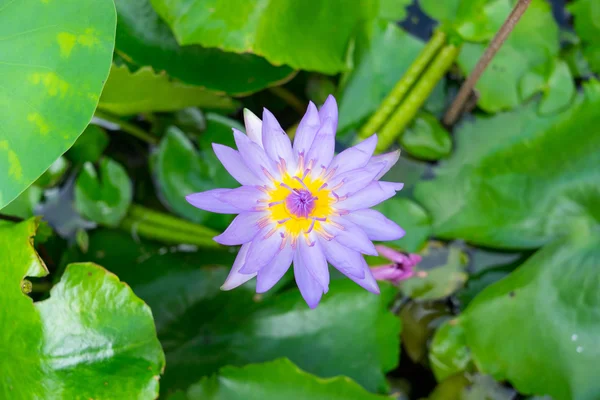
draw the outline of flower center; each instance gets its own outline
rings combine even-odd
[[[308,218],[315,208],[315,201],[318,200],[316,196],[313,196],[309,190],[303,189],[294,189],[287,197],[285,200],[285,206],[289,213],[296,217],[301,218]]]

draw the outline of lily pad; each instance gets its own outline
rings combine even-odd
[[[441,124],[436,117],[431,114],[423,112],[418,115],[414,121],[400,137],[400,143],[407,152],[418,158],[426,160],[438,160],[447,156],[451,153],[452,147],[452,140],[447,130]]]
[[[170,397],[170,399],[191,400],[277,400],[281,399],[308,400],[320,399],[337,400],[378,400],[391,399],[386,396],[375,395],[366,391],[355,382],[345,377],[322,379],[303,371],[286,358],[260,364],[252,364],[241,368],[228,366],[221,369],[217,375],[204,379],[190,388],[185,396],[177,397]]]
[[[113,51],[116,18],[113,1],[109,0],[62,0],[58,1],[15,1],[3,3],[0,28],[2,62],[0,68],[3,81],[0,91],[0,119],[2,126],[0,133],[0,170],[4,174],[0,184],[0,209],[15,198],[46,170],[50,165],[74,143],[91,119],[108,72]]]
[[[196,149],[192,142],[182,131],[175,127],[170,127],[150,160],[157,190],[164,205],[180,216],[195,222],[205,224],[217,229],[225,228],[233,217],[229,215],[215,214],[203,211],[189,204],[185,199],[185,195],[217,188],[228,187],[232,188],[240,185],[226,172],[214,154],[211,146],[211,142],[222,143],[232,138],[231,127],[242,128],[237,122],[227,118],[209,114],[207,118],[207,130],[200,135],[202,153]]]
[[[479,94],[478,106],[490,113],[514,108],[524,101],[519,92],[519,82],[526,73],[538,65],[550,64],[559,54],[559,32],[558,27],[553,17],[550,4],[544,0],[532,0],[527,10],[480,78],[475,87]],[[464,43],[457,61],[458,65],[466,75],[470,74],[487,47],[488,43]],[[488,3],[485,8],[491,13],[493,24],[493,32],[497,31],[510,12],[513,2],[509,0],[496,0]]]
[[[126,214],[132,200],[132,184],[124,168],[120,164],[110,159],[106,158],[100,161],[98,173],[92,163],[86,163],[77,179],[75,187],[75,206],[82,215],[95,222],[109,226],[117,226]]]
[[[583,53],[593,71],[600,74],[600,26],[598,22],[600,19],[600,4],[594,0],[577,0],[568,5],[568,10],[574,15],[574,26],[575,30],[582,41],[583,49]]]
[[[0,283],[3,289],[0,295],[0,323],[3,327],[0,336],[0,350],[9,362],[0,363],[0,397],[5,399],[32,398],[155,398],[159,391],[158,379],[164,367],[164,355],[157,338],[149,307],[136,297],[128,286],[122,284],[115,275],[94,264],[70,264],[59,282],[52,290],[49,299],[35,303],[20,290],[24,277],[40,277],[49,273],[33,248],[32,242],[37,226],[37,219],[32,219],[20,224],[0,224],[0,246],[3,250],[2,255],[3,272],[0,276]]]
[[[332,0],[325,2],[318,0],[269,0],[260,2],[243,0],[206,0],[198,1],[176,0],[172,1],[158,0],[150,0],[155,9],[171,28],[180,45],[190,45],[197,44],[206,47],[215,47],[225,51],[240,53],[252,53],[264,57],[273,65],[288,65],[294,68],[334,74],[347,69],[346,54],[348,43],[360,21],[375,17],[380,9],[378,0],[361,1],[348,8],[345,0]]]
[[[266,296],[256,295],[253,281],[232,291],[220,291],[220,287],[227,277],[233,253],[202,251],[187,247],[164,247],[147,241],[135,246],[133,240],[122,232],[102,230],[90,233],[90,249],[85,258],[102,262],[132,287],[134,291],[152,307],[159,337],[165,349],[168,367],[161,382],[164,393],[187,388],[201,378],[215,373],[226,364],[237,366],[287,357],[307,372],[325,378],[340,375],[348,376],[370,391],[386,391],[385,373],[398,366],[400,321],[387,309],[397,291],[390,285],[380,282],[381,296],[373,295],[348,280],[336,280],[331,283],[330,290],[316,310],[309,309],[296,288],[280,291]]]
[[[600,328],[600,316],[597,311],[600,305],[598,266],[600,262],[600,234],[596,231],[582,230],[564,239],[558,239],[540,250],[508,277],[490,286],[477,296],[458,320],[464,331],[466,345],[470,348],[474,362],[480,370],[491,375],[498,380],[507,380],[520,392],[526,394],[546,394],[558,399],[594,399],[600,392],[600,386],[595,367],[600,356],[597,333]],[[533,354],[547,354],[547,357],[537,357]]]
[[[99,108],[120,115],[125,115],[143,112],[170,111],[181,109],[190,106],[199,106],[215,109],[234,110],[235,102],[230,98],[200,87],[188,85],[170,80],[166,74],[157,74],[148,66],[131,73],[126,65],[119,66],[113,65],[107,82],[100,100]]]
[[[581,224],[596,225],[600,219],[600,196],[597,183],[599,178],[600,152],[596,151],[600,146],[600,116],[597,111],[600,106],[600,83],[592,81],[584,86],[584,93],[578,95],[570,109],[558,114],[542,116],[537,113],[538,104],[532,103],[511,112],[488,117],[477,117],[474,121],[461,125],[456,133],[457,151],[437,169],[435,179],[418,183],[414,195],[432,215],[434,234],[444,238],[461,238],[477,244],[509,249],[537,248]]]
[[[213,48],[206,48],[198,45],[180,46],[168,26],[157,14],[152,7],[149,0],[116,0],[118,20],[115,51],[130,62],[140,66],[150,66],[156,71],[165,71],[172,77],[193,85],[202,86],[210,90],[225,92],[234,95],[249,94],[269,86],[276,86],[292,78],[296,73],[287,66],[275,67],[263,58],[252,54],[229,53]]]
[[[458,247],[453,245],[445,246],[437,242],[430,242],[427,248],[419,254],[424,258],[415,268],[415,276],[400,283],[400,289],[403,294],[414,299],[425,300],[431,300],[442,299],[451,295],[463,286],[466,281],[468,276],[465,270],[468,260],[466,254]]]

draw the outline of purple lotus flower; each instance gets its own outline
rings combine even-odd
[[[378,245],[376,248],[380,255],[393,262],[392,264],[374,267],[371,270],[375,279],[389,281],[396,284],[403,280],[409,279],[415,275],[415,271],[414,270],[417,264],[421,262],[422,258],[419,254],[405,254],[384,246]]]
[[[399,151],[372,157],[377,141],[376,134],[334,157],[334,148],[338,117],[337,104],[331,95],[320,110],[311,102],[297,129],[293,145],[273,115],[265,108],[262,121],[248,110],[244,111],[247,135],[233,128],[234,136],[238,151],[219,144],[213,144],[214,151],[226,169],[242,186],[235,189],[216,189],[187,196],[187,201],[198,208],[216,213],[239,214],[222,234],[214,238],[216,242],[226,245],[242,245],[231,271],[221,289],[230,290],[257,276],[256,292],[263,293],[273,287],[293,264],[295,279],[303,297],[311,308],[316,307],[329,285],[328,262],[356,283],[374,293],[379,293],[379,288],[362,254],[378,255],[371,240],[382,241],[395,240],[403,236],[405,231],[380,213],[369,208],[395,195],[404,184],[378,181],[399,159]]]

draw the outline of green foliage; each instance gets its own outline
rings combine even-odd
[[[149,67],[142,68],[133,73],[125,66],[113,65],[108,79],[100,100],[99,108],[119,115],[123,115],[155,111],[170,111],[192,106],[200,106],[215,109],[232,110],[235,106],[235,102],[231,99],[214,92],[208,91],[201,87],[193,86],[171,81],[166,74],[157,74]]]
[[[106,132],[101,128],[96,125],[89,125],[82,134],[66,154],[66,157],[74,163],[81,164],[88,162],[94,163],[98,161],[109,143],[109,138]]]
[[[345,58],[348,41],[360,20],[374,18],[379,4],[379,0],[359,0],[349,8],[344,0],[332,0],[325,2],[314,0],[299,2],[295,0],[282,0],[252,1],[242,0],[176,1],[150,0],[158,13],[171,27],[180,45],[198,44],[207,47],[215,47],[225,51],[240,53],[251,53],[265,57],[273,65],[285,64],[297,69],[302,69],[334,74],[347,69]],[[179,18],[184,13],[186,18]]]
[[[207,48],[196,45],[188,46],[180,46],[167,25],[157,14],[152,7],[149,0],[116,0],[118,19],[116,43],[116,52],[131,62],[140,66],[150,66],[156,71],[166,71],[168,75],[190,84],[204,87],[210,90],[219,91],[237,95],[248,94],[266,87],[280,84],[294,76],[293,69],[285,66],[277,67],[272,65],[262,58],[251,54],[238,54],[225,52],[214,48]]]
[[[559,399],[595,399],[600,390],[600,384],[594,371],[600,354],[596,339],[600,323],[600,317],[597,312],[600,300],[597,288],[599,283],[598,264],[600,257],[600,236],[597,231],[582,230],[568,238],[557,240],[541,249],[510,276],[487,288],[475,299],[459,319],[475,363],[480,369],[500,380],[508,379],[519,391],[528,394],[547,394]],[[548,359],[560,361],[548,363]]]
[[[207,378],[190,387],[186,396],[174,396],[170,399],[193,400],[264,400],[287,398],[297,400],[327,399],[336,400],[382,400],[391,398],[368,393],[356,383],[346,378],[340,377],[325,379],[320,379],[301,370],[287,359],[279,359],[271,362],[260,364],[253,364],[242,368],[232,367],[224,367],[218,375]]]
[[[3,2],[0,28],[3,84],[0,88],[0,118],[2,125],[0,136],[0,169],[2,176],[0,183],[0,209],[6,205],[23,191],[72,145],[90,121],[108,72],[114,44],[115,16],[113,3],[109,0],[62,0],[58,1],[24,1]]]
[[[92,221],[108,226],[117,226],[127,212],[132,200],[132,185],[125,169],[118,163],[110,159],[106,158],[100,161],[98,170],[89,162],[85,163],[81,172],[77,179],[75,187],[75,205],[81,214]]]
[[[3,250],[0,258],[3,268],[0,280],[3,289],[0,295],[0,323],[3,327],[0,336],[0,349],[6,362],[0,363],[0,397],[10,399],[43,398],[47,399],[72,398],[152,398],[158,394],[158,378],[164,366],[164,356],[157,339],[150,309],[112,274],[95,264],[73,264],[69,266],[47,300],[35,303],[21,291],[22,281],[25,277],[41,277],[49,273],[31,244],[39,221],[33,219],[17,224],[0,224],[0,246]]]
[[[600,73],[600,25],[597,24],[600,17],[600,3],[594,0],[577,0],[570,4],[568,8],[575,18],[574,27],[582,42],[583,46],[583,54],[589,63],[592,70],[596,73]]]
[[[430,217],[424,209],[418,204],[406,198],[395,198],[384,202],[375,208],[403,228],[406,233],[403,238],[393,241],[387,242],[388,244],[395,245],[407,252],[416,252],[424,245],[431,232],[431,221]]]
[[[448,132],[441,124],[436,117],[428,113],[420,113],[414,121],[402,135],[400,138],[400,144],[412,155],[419,158],[427,160],[436,160],[447,157],[450,153],[452,149],[452,141]]]
[[[597,111],[600,104],[600,84],[594,80],[585,86],[585,93],[578,96],[573,106],[562,113],[550,116],[540,116],[537,112],[538,105],[533,103],[511,112],[489,117],[477,117],[474,122],[462,124],[457,133],[457,152],[436,171],[436,179],[418,184],[415,194],[417,198],[432,215],[434,233],[445,238],[462,238],[474,243],[501,248],[535,248],[565,234],[569,229],[578,228],[582,224],[597,224],[600,217],[598,213],[600,197],[597,184],[600,153],[596,150],[600,145],[598,130],[600,116]]]

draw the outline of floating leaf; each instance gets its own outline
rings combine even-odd
[[[467,279],[467,275],[465,269],[467,262],[467,258],[464,252],[458,247],[451,245],[447,247],[435,242],[431,242],[425,250],[420,253],[423,258],[415,269],[415,276],[400,283],[400,288],[403,294],[414,299],[427,300],[441,299],[449,296],[462,287]]]
[[[475,86],[480,96],[478,102],[479,107],[490,113],[513,108],[520,104],[524,100],[519,93],[519,83],[523,76],[533,68],[540,65],[549,64],[557,57],[559,50],[559,36],[558,27],[553,17],[550,4],[543,0],[532,0],[528,9],[493,59]],[[466,75],[470,74],[487,47],[488,43],[465,43],[457,60],[458,64]],[[497,31],[511,10],[513,1],[505,0],[488,3],[485,8],[486,12],[491,13],[494,27],[493,32]],[[484,0],[475,0],[480,2]]]
[[[199,106],[214,109],[220,109],[231,110],[235,108],[235,102],[230,98],[203,88],[189,85],[170,80],[166,74],[157,74],[149,67],[142,68],[132,73],[125,65],[119,66],[113,65],[107,82],[100,100],[99,108],[120,115],[134,114],[142,112],[165,111],[171,111],[180,109],[190,106]]]
[[[69,161],[65,158],[61,156],[56,161],[52,163],[46,171],[36,180],[34,184],[39,187],[44,188],[48,188],[56,185],[63,177],[67,171],[70,165]]]
[[[465,333],[462,326],[458,324],[456,320],[449,320],[444,323],[436,332],[430,345],[429,360],[431,368],[435,376],[437,381],[441,382],[449,377],[468,370],[472,369],[472,360],[470,352],[466,345]]]
[[[322,379],[301,370],[286,358],[260,364],[252,364],[241,368],[228,366],[221,369],[218,375],[203,379],[188,390],[186,396],[172,397],[168,399],[193,400],[278,400],[283,398],[297,400],[327,399],[332,400],[382,400],[391,398],[369,393],[353,381],[345,377]]]
[[[447,156],[451,153],[452,147],[452,141],[448,132],[441,124],[436,117],[428,113],[423,112],[418,115],[414,121],[400,137],[400,144],[412,155],[418,158],[429,160],[438,160]]]
[[[160,18],[152,7],[149,0],[116,0],[118,19],[116,42],[116,52],[126,59],[140,66],[150,66],[157,71],[166,71],[169,76],[179,79],[189,84],[201,86],[211,90],[220,91],[235,95],[249,94],[269,86],[279,85],[292,78],[295,72],[287,66],[277,67],[270,64],[264,59],[252,54],[239,54],[224,52],[218,49],[201,47],[197,45],[180,47],[169,27]]]
[[[507,16],[510,9],[510,0],[491,1],[489,0],[446,0],[442,2],[435,0],[420,0],[419,4],[424,13],[442,23],[443,29],[448,32],[457,34],[467,41],[480,42],[491,38],[498,29],[497,24],[503,22],[503,17]]]
[[[132,200],[132,184],[125,170],[120,164],[110,159],[106,158],[100,161],[98,173],[92,163],[86,163],[77,179],[75,187],[75,203],[76,207],[82,215],[95,222],[109,226],[117,226],[126,213]]]
[[[355,68],[344,78],[344,86],[339,99],[339,132],[346,132],[353,128],[357,128],[363,122],[373,113],[403,75],[424,46],[422,42],[404,31],[395,24],[382,21],[374,21],[364,25],[357,36],[356,49],[354,58]]]
[[[114,44],[115,16],[114,6],[112,0],[63,0],[59,1],[19,1],[3,2],[0,27],[2,63],[2,85],[0,89],[0,119],[2,126],[0,133],[0,170],[3,176],[0,182],[0,209],[15,198],[46,170],[50,165],[74,143],[91,119],[108,72]]]
[[[594,72],[600,73],[600,26],[598,22],[600,19],[600,4],[594,0],[577,0],[568,5],[568,10],[574,15],[574,26],[575,30],[582,41],[583,47],[583,53]]]
[[[411,0],[380,0],[380,9],[378,15],[380,18],[385,19],[396,22],[401,21],[405,19],[407,15],[406,8],[411,4]]]
[[[395,198],[385,201],[374,208],[379,211],[402,227],[406,233],[404,237],[398,240],[387,242],[385,243],[397,246],[407,252],[416,252],[423,246],[431,232],[431,221],[430,217],[422,207],[410,199],[404,198]]]
[[[3,250],[0,257],[3,266],[0,283],[3,289],[0,295],[0,322],[2,329],[0,336],[0,351],[8,362],[0,363],[0,399],[41,398],[155,398],[158,393],[158,378],[164,366],[164,355],[157,339],[150,309],[112,274],[97,265],[89,264],[70,264],[59,282],[52,290],[49,299],[35,303],[20,290],[23,277],[41,277],[48,273],[32,245],[38,220],[32,219],[19,224],[0,224],[0,246]]]
[[[508,380],[520,392],[526,394],[547,394],[557,399],[594,399],[600,391],[600,386],[595,369],[600,353],[596,334],[600,328],[600,293],[597,289],[600,282],[598,267],[600,260],[600,233],[584,229],[565,239],[559,239],[544,247],[508,277],[487,288],[476,297],[459,319],[474,360],[479,369],[499,380]],[[537,357],[532,354],[546,354],[548,357]]]
[[[232,126],[244,130],[238,122],[211,113],[207,118],[207,130],[200,135],[201,147],[203,151],[202,157],[191,141],[182,131],[175,127],[170,127],[160,143],[156,152],[151,159],[151,168],[154,174],[156,186],[163,203],[167,207],[179,215],[192,221],[205,224],[215,228],[225,228],[232,219],[232,215],[219,215],[203,211],[191,205],[185,200],[185,196],[194,193],[222,187],[235,187],[240,186],[225,170],[214,154],[211,146],[211,142],[224,143],[234,139],[231,130]]]
[[[549,65],[543,65],[533,69],[525,74],[520,81],[521,98],[527,98],[540,91],[544,94],[539,106],[539,112],[542,114],[550,114],[565,109],[571,102],[576,92],[575,85],[568,64],[564,61],[555,60]]]
[[[349,8],[344,0],[332,0],[325,2],[317,0],[298,1],[294,0],[269,0],[260,2],[243,0],[174,1],[150,0],[158,13],[171,27],[180,45],[198,44],[207,47],[215,47],[225,51],[240,53],[251,53],[262,56],[275,65],[285,64],[294,68],[334,74],[346,69],[346,50],[349,41],[360,20],[372,18],[378,11],[379,2],[375,0],[366,0],[358,2]],[[185,14],[185,18],[179,17]]]
[[[219,290],[229,271],[233,253],[203,251],[183,246],[163,247],[146,241],[136,247],[126,233],[105,231],[91,232],[89,253],[84,258],[102,262],[132,287],[152,308],[159,337],[165,349],[168,367],[160,383],[165,391],[184,389],[202,377],[212,374],[225,365],[241,365],[287,357],[306,371],[321,377],[346,375],[371,391],[386,390],[385,372],[392,370],[398,363],[400,323],[398,319],[387,309],[397,290],[389,285],[380,284],[382,292],[379,296],[367,292],[349,280],[333,281],[317,310],[308,309],[297,288],[266,295],[255,295],[254,281],[231,292]],[[214,266],[198,268],[207,264]]]
[[[35,185],[31,185],[16,198],[0,210],[2,214],[17,217],[24,219],[31,218],[34,214],[34,210],[36,206],[42,198],[43,194],[43,189]]]
[[[600,219],[600,195],[597,183],[599,178],[597,167],[600,163],[600,135],[596,133],[600,124],[600,116],[597,111],[600,104],[600,83],[593,81],[585,85],[585,94],[578,95],[572,107],[563,113],[541,117],[537,112],[538,104],[533,103],[511,112],[489,117],[480,117],[461,126],[456,133],[457,152],[436,171],[437,177],[433,180],[420,183],[415,190],[415,196],[432,215],[434,234],[444,238],[461,238],[475,243],[494,247],[522,249],[535,248],[565,233],[570,227],[582,223],[597,224]]]

